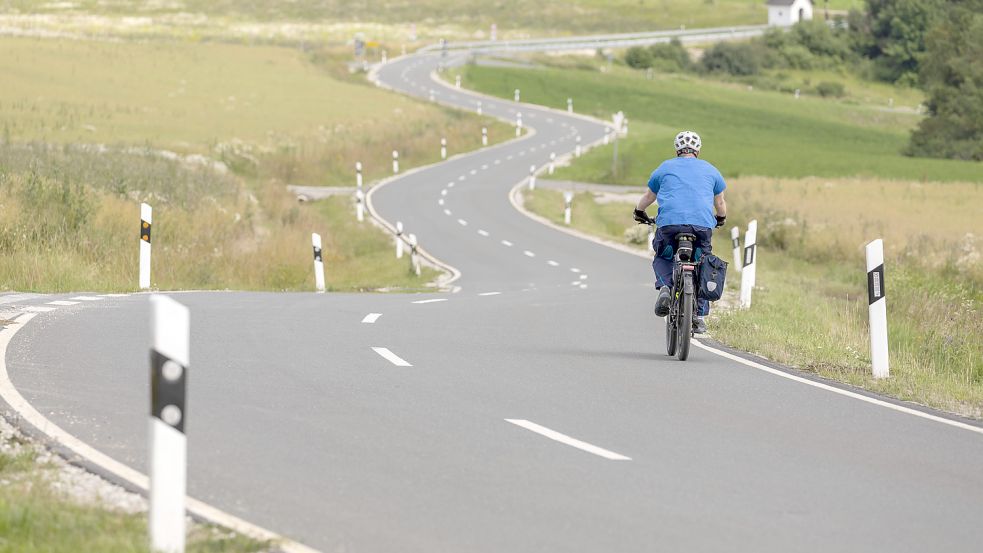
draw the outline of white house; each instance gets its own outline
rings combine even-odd
[[[811,20],[813,16],[813,4],[812,0],[767,0],[768,12],[768,26],[790,26],[800,21]]]

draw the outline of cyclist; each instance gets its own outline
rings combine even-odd
[[[648,189],[639,201],[634,212],[634,219],[642,224],[652,221],[644,210],[654,202],[658,202],[658,212],[655,221],[658,228],[653,244],[655,255],[653,264],[659,296],[655,305],[655,315],[663,317],[669,313],[673,270],[673,252],[676,234],[683,232],[694,234],[698,239],[694,245],[697,257],[711,251],[712,228],[723,226],[726,216],[726,204],[724,198],[725,182],[719,171],[711,164],[698,158],[701,148],[701,137],[693,131],[682,131],[676,135],[674,142],[676,157],[665,161],[653,172],[648,183]],[[701,334],[706,332],[705,316],[709,313],[709,302],[698,297],[698,309],[694,331]]]

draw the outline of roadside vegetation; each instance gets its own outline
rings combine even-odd
[[[129,512],[107,504],[78,501],[68,495],[58,466],[53,462],[40,459],[39,451],[16,435],[2,437],[5,443],[0,448],[0,553],[75,553],[79,551],[97,551],[107,553],[150,553],[145,514]],[[244,553],[269,551],[270,544],[255,541],[212,526],[193,523],[188,532],[187,553]]]
[[[353,197],[341,196],[301,206],[285,188],[287,184],[354,186],[354,162],[363,162],[366,183],[391,173],[391,151],[398,148],[403,169],[439,160],[439,139],[446,136],[452,153],[480,147],[482,125],[494,142],[512,136],[508,125],[401,97],[357,80],[337,77],[348,73],[336,50],[323,48],[304,53],[295,49],[224,44],[136,43],[0,38],[0,72],[12,76],[0,90],[0,244],[5,261],[0,267],[0,288],[49,292],[79,290],[121,291],[135,288],[137,264],[136,222],[142,200],[154,206],[153,286],[162,289],[223,289],[312,290],[310,232],[323,234],[327,285],[334,290],[422,289],[436,275],[432,270],[416,278],[407,260],[397,262],[391,254],[391,238],[371,224],[355,224]]]
[[[983,232],[976,207],[983,199],[983,174],[978,163],[903,156],[909,130],[919,124],[915,113],[887,111],[875,106],[755,90],[692,75],[663,75],[649,81],[644,74],[615,66],[603,72],[594,68],[530,70],[476,67],[465,68],[465,85],[506,98],[518,87],[527,101],[560,107],[572,95],[578,110],[605,118],[622,109],[629,116],[629,136],[620,140],[618,165],[612,169],[613,146],[598,147],[555,174],[557,180],[638,185],[638,195],[656,164],[672,155],[671,139],[681,128],[692,128],[704,136],[704,155],[728,177],[728,224],[745,228],[750,218],[759,220],[759,283],[751,310],[716,310],[710,326],[712,337],[735,347],[832,378],[897,397],[983,419]],[[878,237],[885,238],[892,378],[884,380],[871,379],[863,245]],[[573,226],[615,241],[645,247],[646,235],[635,230],[630,216],[631,200],[581,193],[573,201]],[[526,207],[560,224],[564,199],[559,191],[543,189],[524,194]],[[728,262],[732,258],[728,232],[717,232],[714,250]],[[733,267],[729,274],[732,287],[740,281]]]

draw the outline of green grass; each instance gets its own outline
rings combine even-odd
[[[52,485],[57,469],[35,463],[35,452],[28,446],[22,445],[17,453],[0,453],[0,538],[0,553],[74,553],[80,551],[96,551],[108,553],[149,553],[146,515],[118,513],[102,505],[82,505],[70,500]],[[190,553],[244,553],[269,550],[270,544],[255,541],[214,527],[196,524],[190,528],[186,550]]]
[[[880,106],[857,105],[811,97],[796,99],[785,93],[758,91],[688,75],[660,75],[648,81],[642,73],[616,67],[610,72],[545,69],[541,70],[512,69],[469,66],[465,74],[464,85],[500,97],[510,97],[513,90],[520,87],[524,101],[564,108],[568,97],[573,97],[576,111],[608,119],[613,112],[623,110],[629,118],[629,137],[618,144],[621,163],[616,176],[611,170],[612,146],[596,148],[571,167],[559,170],[556,179],[644,185],[653,169],[664,159],[672,156],[672,138],[680,129],[693,129],[703,136],[703,157],[716,165],[726,177],[753,175],[788,177],[821,176],[850,176],[983,182],[983,172],[979,163],[904,157],[900,153],[919,118],[914,114],[884,111]]]

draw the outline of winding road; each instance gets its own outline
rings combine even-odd
[[[935,551],[980,551],[983,538],[983,430],[975,422],[963,421],[727,353],[709,342],[683,363],[664,356],[663,321],[653,316],[652,272],[646,260],[559,232],[516,211],[508,192],[554,152],[562,156],[601,139],[607,128],[599,121],[544,108],[480,96],[431,79],[441,57],[422,53],[392,60],[375,73],[380,84],[406,94],[467,109],[512,121],[520,110],[529,135],[399,176],[372,192],[373,209],[390,223],[400,219],[432,255],[461,273],[445,292],[420,295],[206,292],[172,294],[191,309],[192,337],[187,424],[190,497],[323,552],[366,552]],[[146,467],[148,304],[145,294],[117,296],[0,296],[0,319],[17,319],[0,333],[10,383],[48,421],[125,466],[142,473]]]

